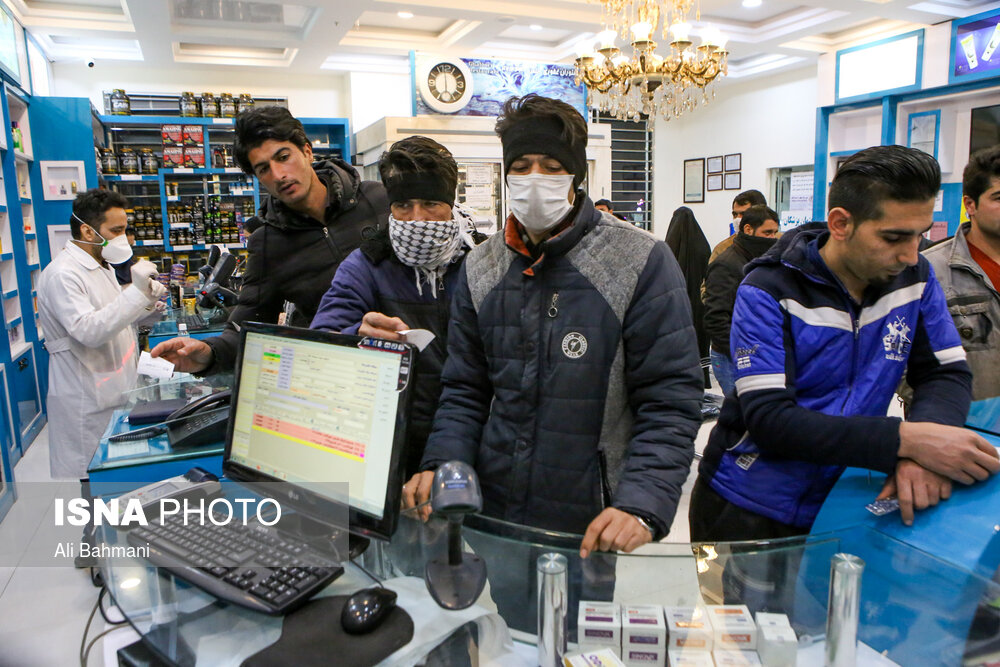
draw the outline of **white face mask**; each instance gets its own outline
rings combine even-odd
[[[528,175],[507,175],[508,190],[511,210],[518,221],[531,233],[541,234],[550,230],[563,221],[572,208],[572,204],[567,200],[574,178],[572,174],[562,175],[528,174]]]
[[[102,243],[89,242],[81,240],[77,240],[78,243],[83,243],[93,245],[102,245],[101,254],[103,259],[110,264],[120,264],[132,258],[133,254],[133,250],[128,241],[127,234],[122,234],[111,239],[106,239],[91,225],[84,223],[89,227],[102,239]],[[81,219],[74,214],[71,214],[79,220]]]

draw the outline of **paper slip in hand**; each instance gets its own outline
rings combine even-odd
[[[410,329],[397,332],[402,336],[403,341],[417,346],[419,351],[423,351],[436,337],[431,331],[424,329]]]
[[[174,364],[162,358],[152,358],[149,352],[142,351],[139,360],[137,370],[139,374],[155,378],[169,379],[173,374],[174,368]]]

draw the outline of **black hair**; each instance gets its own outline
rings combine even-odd
[[[744,205],[756,206],[760,205],[765,206],[767,205],[766,199],[762,193],[754,188],[740,193],[735,196],[733,201],[733,205],[745,206]]]
[[[127,209],[129,205],[125,197],[119,193],[107,189],[93,188],[77,195],[72,204],[72,214],[70,220],[70,226],[72,239],[82,240],[81,228],[84,223],[90,226],[96,231],[105,220],[105,215],[107,211],[113,208]]]
[[[962,179],[963,195],[969,197],[978,204],[979,197],[991,187],[992,180],[1000,177],[1000,145],[997,145],[978,151],[972,155],[964,170]]]
[[[607,199],[601,199],[595,202],[595,207],[603,205],[607,207],[610,211],[614,211],[613,206],[611,201]]]
[[[749,225],[753,233],[767,221],[770,220],[779,221],[779,216],[775,211],[765,205],[758,205],[752,206],[743,212],[739,224],[739,231],[742,232],[745,225]]]
[[[564,101],[531,93],[519,98],[514,96],[505,102],[494,128],[503,146],[504,173],[508,172],[513,161],[522,155],[535,152],[545,154],[558,160],[567,171],[574,175],[574,187],[579,186],[587,174],[586,148],[588,138],[586,121],[577,109]]]
[[[234,153],[237,164],[245,174],[252,175],[253,169],[249,159],[249,152],[268,140],[283,142],[290,142],[302,150],[309,142],[302,123],[283,107],[271,105],[252,108],[237,115],[235,122],[235,130]]]
[[[384,186],[392,176],[402,173],[426,173],[442,181],[443,189],[453,193],[457,190],[458,172],[456,161],[448,149],[432,139],[422,136],[411,136],[396,142],[381,156],[378,165],[379,173]]]
[[[841,165],[833,179],[828,196],[828,209],[842,208],[849,212],[856,223],[879,219],[883,216],[882,203],[887,200],[902,202],[923,202],[935,197],[940,188],[941,178],[939,165],[931,155],[919,150],[897,145],[871,147],[854,154]]]

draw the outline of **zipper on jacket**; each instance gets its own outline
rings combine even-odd
[[[856,374],[857,358],[857,347],[860,331],[860,323],[858,317],[855,316],[853,305],[849,303],[853,333],[852,349],[850,355],[850,368],[848,382],[848,390],[841,412],[843,416],[849,404],[853,391]]]
[[[558,292],[554,292],[551,298],[550,305],[547,312],[549,318],[553,318],[557,317],[559,311],[557,305],[559,294]]]
[[[335,259],[339,260],[342,256],[331,237],[330,236],[328,228],[325,225],[322,229],[325,241],[331,250],[334,255]]]

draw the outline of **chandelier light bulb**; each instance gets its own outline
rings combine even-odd
[[[614,66],[619,68],[629,62],[629,60],[626,56],[619,54],[618,56],[614,57],[611,61]]]
[[[576,45],[575,50],[578,57],[583,58],[583,57],[592,56],[593,52],[593,42],[590,40],[581,40]]]
[[[690,37],[691,25],[685,22],[675,22],[671,25],[670,29],[675,41],[690,41]]]
[[[726,45],[728,41],[728,37],[722,32],[718,32],[717,36],[717,40],[714,45],[718,47],[719,50],[724,50]]]
[[[602,49],[603,48],[613,48],[615,45],[615,39],[617,34],[615,30],[609,29],[598,33],[597,37]]]
[[[702,44],[708,46],[719,46],[721,39],[721,33],[716,28],[709,26],[704,29],[701,34],[702,40]]]
[[[634,41],[648,41],[653,28],[653,26],[649,23],[644,21],[642,22],[638,22],[630,26]]]

